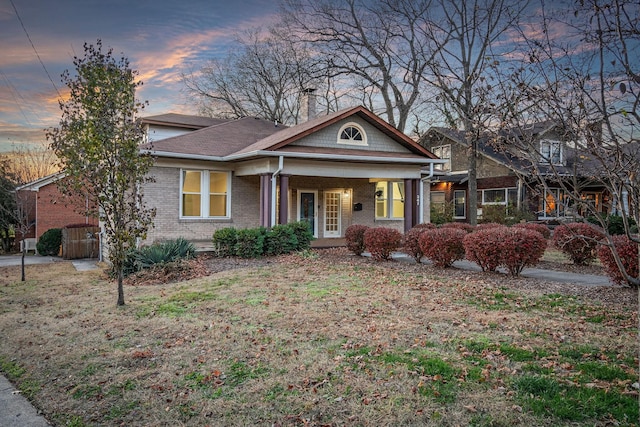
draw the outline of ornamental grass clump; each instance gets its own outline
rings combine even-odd
[[[597,252],[599,260],[601,261],[607,274],[614,283],[619,284],[627,284],[633,287],[637,287],[630,279],[639,279],[638,254],[638,244],[625,235],[612,236],[612,240],[615,247],[616,252],[619,257],[623,267],[629,278],[625,277],[619,268],[615,260],[613,252],[611,247],[604,244],[600,245]]]
[[[600,240],[605,237],[602,230],[590,224],[584,223],[570,223],[558,226],[554,230],[552,240],[552,244],[570,258],[575,265],[587,265],[596,259],[597,255],[596,251]]]
[[[356,255],[361,255],[365,251],[364,236],[365,232],[370,228],[365,225],[355,224],[348,227],[345,231],[345,237],[346,243],[348,250],[352,252]]]
[[[392,253],[400,248],[402,243],[402,234],[397,230],[385,227],[376,227],[367,229],[364,234],[364,245],[366,250],[371,254],[372,258],[379,261],[384,260],[389,260]]]
[[[419,238],[420,247],[425,257],[431,260],[437,267],[450,267],[455,261],[463,259],[465,255],[463,240],[468,233],[461,229],[450,227],[438,228],[440,229],[429,230],[421,234]]]

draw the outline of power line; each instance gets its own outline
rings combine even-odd
[[[21,18],[13,1],[14,0],[9,0],[21,25],[32,47],[40,63],[46,74],[53,86],[57,94],[58,94],[58,98],[62,98],[59,92],[39,54]]]

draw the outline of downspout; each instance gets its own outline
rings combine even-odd
[[[279,156],[278,168],[272,175],[272,184],[271,207],[271,226],[276,225],[276,208],[277,202],[276,198],[277,194],[276,187],[276,179],[283,169],[283,156]]]
[[[429,174],[426,176],[420,179],[419,192],[419,201],[420,205],[419,216],[419,223],[424,223],[424,203],[423,205],[424,197],[424,183],[429,180],[434,176],[434,164],[432,161],[429,165]]]

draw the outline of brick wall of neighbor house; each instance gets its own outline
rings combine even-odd
[[[150,172],[155,178],[155,182],[146,184],[144,188],[144,197],[148,206],[157,208],[154,226],[149,232],[145,243],[150,244],[154,242],[182,237],[192,241],[210,241],[216,229],[230,227],[240,228],[255,227],[259,226],[259,177],[255,176],[243,177],[232,177],[231,219],[180,219],[180,168],[154,166]]]
[[[36,237],[37,239],[48,230],[52,228],[62,228],[68,225],[79,224],[98,225],[98,219],[87,215],[83,213],[88,207],[86,197],[72,197],[62,194],[55,183],[41,187],[37,193],[38,197],[37,204],[37,214]]]

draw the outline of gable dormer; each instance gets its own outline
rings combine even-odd
[[[565,156],[564,149],[564,144],[562,141],[551,139],[541,139],[539,142],[539,151],[540,155],[539,162],[542,164],[548,164],[556,166],[564,165]]]

